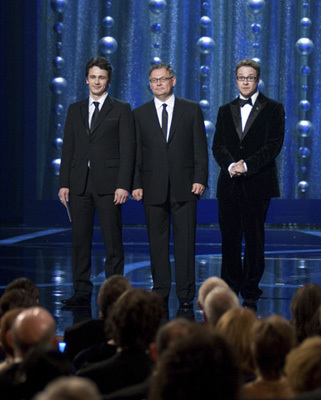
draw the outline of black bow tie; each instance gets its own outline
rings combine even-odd
[[[246,104],[248,104],[252,106],[252,102],[251,98],[247,99],[243,99],[239,98],[238,100],[239,102],[239,106],[242,107]]]

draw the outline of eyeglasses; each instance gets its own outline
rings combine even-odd
[[[158,81],[162,83],[164,83],[169,80],[173,78],[174,77],[163,77],[159,78],[154,78],[150,79],[150,83],[154,84],[158,82]]]
[[[250,82],[254,82],[257,78],[257,76],[250,76],[246,77],[242,76],[237,76],[237,80],[243,82],[246,80],[246,81]]]

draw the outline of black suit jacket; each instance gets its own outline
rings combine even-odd
[[[169,138],[167,143],[160,126],[154,101],[153,100],[133,110],[136,130],[137,144],[136,166],[133,189],[143,188],[143,204],[148,205],[163,204],[167,198],[168,189],[170,183],[171,198],[181,202],[195,201],[199,198],[191,192],[193,182],[207,185],[208,169],[208,159],[207,142],[202,111],[197,102],[175,97],[174,109]]]
[[[244,132],[242,134],[240,108],[237,99],[219,108],[216,126],[216,130],[212,148],[215,160],[221,168],[217,188],[217,197],[222,199],[230,197],[235,186],[251,199],[267,199],[280,196],[275,159],[281,150],[284,138],[285,122],[285,114],[283,105],[259,93],[258,97],[249,116]],[[230,164],[242,159],[246,162],[248,170],[244,176],[231,179],[228,170]]]
[[[131,189],[136,147],[134,127],[130,105],[108,95],[100,111],[96,126],[90,134],[88,124],[88,98],[69,106],[65,127],[59,181],[59,187],[69,188],[71,193],[77,195],[82,194],[85,188],[89,160],[90,162],[93,181],[98,194],[114,194],[116,188],[121,188],[130,191]]]

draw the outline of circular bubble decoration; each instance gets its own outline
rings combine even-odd
[[[150,11],[156,14],[158,14],[162,13],[165,9],[167,5],[167,4],[166,0],[149,0],[148,4],[149,6]]]
[[[296,43],[296,48],[299,54],[304,56],[309,55],[313,52],[314,48],[314,43],[308,38],[300,38]]]
[[[206,133],[208,137],[212,135],[214,132],[214,126],[212,122],[208,120],[205,120],[204,122]]]
[[[63,24],[60,22],[56,22],[53,27],[53,31],[56,33],[57,33],[61,34],[63,30]]]
[[[301,159],[305,159],[309,158],[309,157],[311,153],[310,149],[309,148],[305,146],[301,146],[299,149],[299,155]]]
[[[255,33],[260,33],[262,29],[262,28],[261,24],[257,23],[253,23],[251,26],[251,28],[254,34]]]
[[[62,148],[63,143],[63,139],[61,138],[55,138],[54,141],[54,145],[57,150],[61,150]]]
[[[200,100],[199,104],[203,112],[207,111],[210,107],[210,104],[208,100],[204,99],[203,99],[201,100]]]
[[[200,20],[200,26],[203,28],[207,28],[211,25],[212,21],[210,17],[206,16],[202,16]]]
[[[207,65],[202,65],[200,68],[200,75],[203,77],[207,77],[209,75],[210,71],[210,67]]]
[[[55,129],[57,132],[61,130],[62,128],[62,124],[61,123],[57,123],[55,126]]]
[[[202,86],[202,90],[204,91],[208,91],[209,88],[207,84],[203,84]]]
[[[53,159],[51,163],[51,164],[50,168],[52,173],[56,176],[60,175],[59,174],[60,167],[61,161],[61,159]]]
[[[113,18],[111,16],[107,16],[103,19],[102,23],[103,27],[108,28],[109,28],[113,27],[115,22]]]
[[[247,3],[246,3],[248,11],[252,14],[255,15],[262,13],[265,7],[265,0],[247,0]]]
[[[265,85],[263,80],[261,78],[258,84],[258,87],[259,91],[265,92],[264,91],[264,89]]]
[[[306,181],[300,181],[297,186],[299,191],[299,192],[304,193],[306,193],[309,188],[309,183]]]
[[[160,57],[155,56],[155,58],[154,56],[151,62],[151,65],[161,63],[162,61]]]
[[[303,66],[301,66],[300,71],[300,72],[302,76],[309,76],[311,72],[311,68],[309,66],[305,65]]]
[[[58,94],[62,94],[66,88],[67,86],[67,81],[62,77],[56,77],[52,79],[50,83],[50,89],[53,93]]]
[[[299,106],[300,110],[306,112],[310,110],[311,106],[310,102],[307,100],[301,100],[299,104]]]
[[[100,39],[98,44],[100,52],[106,56],[107,55],[109,55],[115,53],[118,47],[118,43],[117,43],[116,39],[110,36],[105,36]]]
[[[309,29],[311,27],[312,23],[310,19],[310,18],[305,17],[301,19],[300,23],[301,27],[305,29]]]
[[[157,33],[161,32],[161,24],[157,23],[153,23],[151,27],[151,31],[154,33]]]
[[[55,104],[53,107],[53,111],[57,116],[62,114],[62,113],[64,109],[63,105],[61,104]]]
[[[68,0],[51,0],[50,3],[52,10],[59,13],[63,13],[65,10],[68,4]]]
[[[257,57],[253,57],[255,58],[252,58],[252,60],[260,65],[261,65],[261,59]]]
[[[214,41],[211,37],[203,36],[198,40],[197,45],[198,49],[201,54],[208,54],[213,50],[215,46],[215,42]]]
[[[313,126],[311,122],[307,120],[302,120],[297,123],[296,128],[298,135],[302,138],[306,138],[310,136],[312,132]]]
[[[60,56],[56,56],[53,61],[53,64],[56,68],[60,68],[59,69],[63,67],[65,62],[63,58]]]

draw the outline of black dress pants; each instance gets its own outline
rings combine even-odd
[[[90,281],[91,267],[91,254],[93,230],[95,210],[97,210],[103,241],[106,249],[105,272],[106,278],[116,274],[123,274],[124,268],[124,256],[122,238],[122,225],[121,206],[113,204],[114,195],[100,195],[95,191],[90,170],[89,169],[85,191],[82,195],[70,195],[72,222],[73,246],[73,256],[72,265],[73,281],[75,293],[84,296],[89,296],[92,292],[92,282]]]

